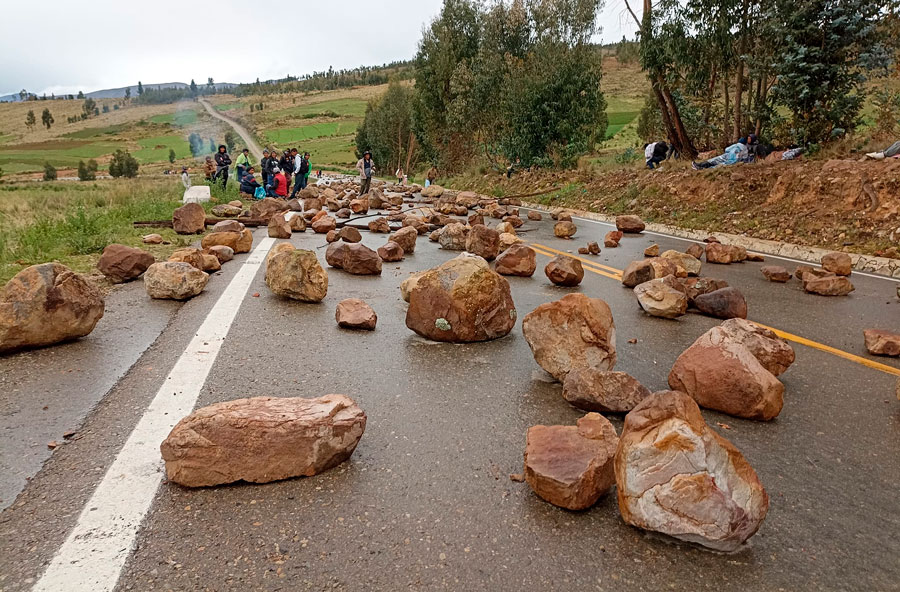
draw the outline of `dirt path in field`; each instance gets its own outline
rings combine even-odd
[[[262,156],[262,149],[255,141],[250,133],[242,126],[234,120],[218,112],[213,106],[203,99],[198,99],[210,115],[230,125],[241,137],[256,160],[261,160]]]

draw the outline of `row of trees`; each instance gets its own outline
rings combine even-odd
[[[139,165],[137,161],[129,152],[121,150],[117,150],[114,154],[110,162],[108,170],[110,175],[114,178],[133,178],[137,176],[139,169]],[[99,167],[98,163],[93,158],[86,161],[79,161],[77,169],[78,180],[85,181],[95,180]],[[51,163],[45,161],[43,176],[43,180],[48,181],[56,180],[58,175],[57,170]]]
[[[370,148],[376,158],[392,167],[405,163],[408,168],[423,160],[449,171],[460,170],[481,156],[500,168],[510,161],[520,161],[522,165],[570,165],[605,135],[607,124],[605,112],[606,103],[600,88],[601,74],[599,48],[591,43],[602,0],[532,0],[496,1],[486,5],[472,0],[445,0],[440,14],[425,31],[414,63],[415,85],[412,89],[393,81],[386,95],[370,103],[356,139],[358,153]]]
[[[625,3],[639,28],[640,62],[651,83],[652,97],[642,115],[641,132],[646,138],[666,137],[681,154],[694,158],[698,148],[730,143],[751,132],[766,132],[781,142],[803,144],[821,142],[856,126],[865,94],[864,84],[871,75],[885,74],[892,52],[886,43],[892,30],[897,37],[897,13],[887,11],[882,0],[673,0],[643,1],[643,14],[639,19],[631,0]]]
[[[409,61],[398,61],[379,66],[363,67],[335,70],[331,67],[326,71],[300,76],[287,75],[284,79],[261,82],[258,78],[254,83],[237,85],[232,91],[236,96],[250,96],[333,90],[352,87],[387,84],[389,80],[410,80],[413,76],[413,68]]]

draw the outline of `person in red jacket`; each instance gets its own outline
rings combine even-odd
[[[274,174],[270,182],[271,196],[284,199],[288,193],[288,181],[283,171],[278,166],[273,170]]]

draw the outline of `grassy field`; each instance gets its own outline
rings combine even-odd
[[[132,223],[137,220],[162,220],[171,218],[173,210],[181,205],[182,187],[175,179],[140,179],[136,180],[100,180],[88,183],[58,181],[53,183],[27,183],[0,186],[0,285],[29,265],[57,260],[77,271],[86,272],[93,268],[99,255],[108,244],[119,243],[146,248],[159,258],[164,258],[176,248],[190,244],[198,238],[177,235],[170,229],[134,229]],[[152,232],[162,234],[172,245],[151,246],[142,244],[141,236]]]
[[[147,163],[168,161],[170,149],[174,149],[178,160],[191,157],[190,147],[185,138],[180,135],[164,135],[140,139],[136,141],[142,148],[133,152],[133,156],[141,163]]]

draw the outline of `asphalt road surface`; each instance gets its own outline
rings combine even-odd
[[[842,299],[803,294],[795,280],[785,285],[766,282],[755,263],[720,266],[704,264],[703,276],[724,278],[746,294],[752,319],[792,336],[797,362],[781,378],[786,387],[784,411],[772,422],[748,421],[705,410],[706,421],[739,448],[756,469],[772,500],[768,517],[746,549],[731,555],[717,554],[628,527],[621,521],[613,493],[585,512],[569,512],[547,504],[508,474],[521,472],[526,428],[536,424],[572,424],[580,415],[535,363],[518,324],[508,337],[487,343],[460,345],[431,343],[408,331],[398,285],[408,275],[457,256],[420,236],[416,252],[400,263],[385,264],[381,277],[361,277],[330,269],[328,297],[319,305],[279,299],[266,288],[260,258],[272,244],[264,228],[255,231],[255,253],[239,256],[211,278],[206,292],[185,304],[151,302],[139,282],[115,291],[109,298],[107,315],[94,333],[79,342],[0,358],[3,512],[0,516],[0,590],[549,590],[900,590],[900,404],[895,395],[900,362],[866,355],[861,330],[871,327],[900,329],[900,310],[895,281],[853,273],[856,292]],[[134,460],[135,427],[165,412],[157,403],[172,379],[179,385],[172,397],[194,389],[197,406],[248,396],[316,396],[339,392],[353,397],[368,414],[367,430],[351,460],[321,475],[262,485],[245,484],[194,490],[164,482],[157,440],[148,442],[153,457]],[[618,369],[631,373],[652,390],[665,389],[667,373],[678,354],[718,321],[692,313],[675,321],[647,317],[615,275],[652,243],[684,251],[689,241],[648,234],[624,237],[621,247],[587,257],[585,282],[572,290],[552,286],[541,271],[550,254],[602,239],[610,226],[579,219],[576,241],[555,239],[548,215],[542,223],[526,222],[521,236],[539,250],[539,269],[533,278],[509,278],[520,319],[537,306],[576,290],[608,301],[617,324]],[[376,309],[379,325],[373,333],[339,330],[333,318],[338,300],[361,297]],[[124,497],[104,494],[106,486],[131,477],[122,468],[140,460],[151,468]],[[324,266],[324,235],[294,234],[293,245],[316,251]],[[194,351],[210,326],[223,335],[208,351]],[[89,533],[92,517],[109,515],[110,534]],[[207,359],[209,375],[177,369]],[[375,249],[386,237],[364,232],[363,242]],[[50,454],[47,440],[64,443]],[[610,417],[620,431],[622,417]]]

